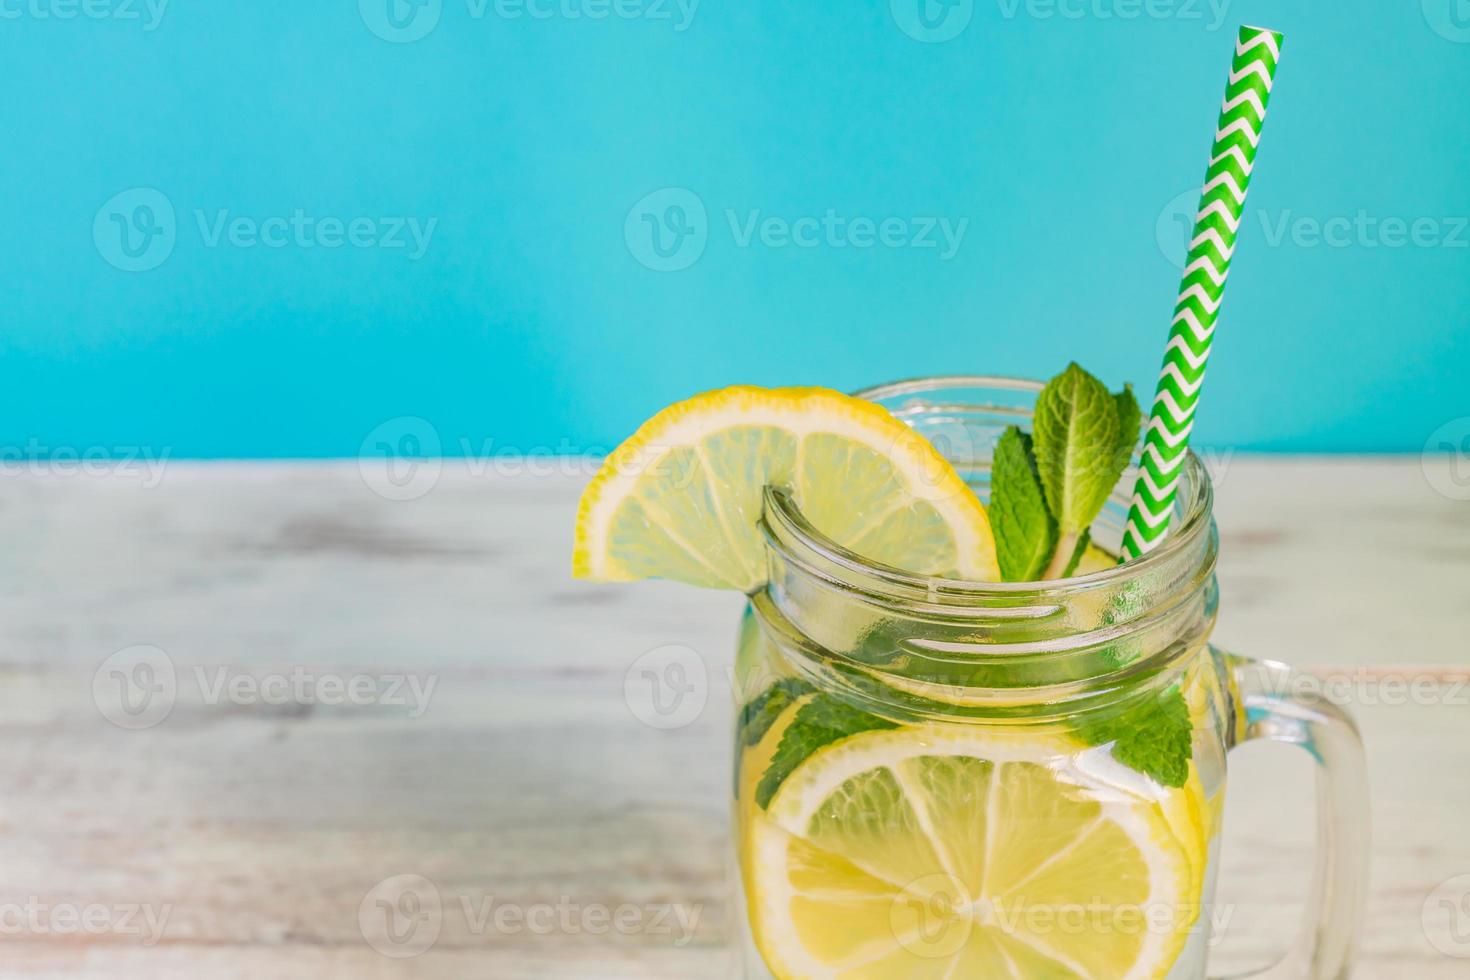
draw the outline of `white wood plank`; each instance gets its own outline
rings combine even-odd
[[[578,477],[483,477],[449,465],[430,494],[407,503],[382,499],[349,462],[318,464],[171,464],[156,488],[129,479],[14,479],[0,487],[0,528],[11,546],[0,562],[0,824],[0,908],[30,903],[170,906],[167,928],[154,947],[131,935],[7,935],[0,976],[217,977],[724,977],[728,975],[729,661],[740,598],[654,583],[622,588],[571,583],[566,576]],[[1461,977],[1470,965],[1435,952],[1421,918],[1424,900],[1437,883],[1470,870],[1470,705],[1449,695],[1469,664],[1470,505],[1437,494],[1417,461],[1228,461],[1220,483],[1223,606],[1218,639],[1241,652],[1332,670],[1363,667],[1367,677],[1427,675],[1441,682],[1430,703],[1381,703],[1383,691],[1363,683],[1356,690],[1374,784],[1375,870],[1361,976]],[[1248,748],[1236,762],[1228,814],[1221,898],[1238,906],[1219,958],[1226,967],[1261,963],[1288,941],[1302,896],[1310,835],[1307,764],[1284,747]],[[426,875],[451,900],[544,904],[677,906],[702,913],[685,946],[666,935],[502,934],[448,914],[439,942],[424,956],[399,962],[374,953],[358,930],[358,904],[380,880],[398,874]],[[408,706],[208,705],[194,671],[258,678],[298,667],[318,674],[401,673],[436,686],[421,715]],[[635,718],[623,696],[624,675],[641,653],[671,642],[695,649],[713,678],[708,705],[686,728],[657,732]],[[139,643],[164,649],[183,678],[169,719],[143,732],[118,729],[98,713],[92,673],[108,655]]]

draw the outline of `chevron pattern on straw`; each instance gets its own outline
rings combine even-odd
[[[1155,548],[1166,535],[1183,466],[1221,303],[1283,39],[1281,34],[1265,29],[1241,27],[1184,271],[1145,441],[1140,470],[1124,534],[1122,560],[1137,557]]]

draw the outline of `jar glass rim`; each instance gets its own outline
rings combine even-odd
[[[1108,568],[1064,578],[1025,582],[986,582],[919,574],[877,563],[841,545],[812,526],[800,512],[790,495],[770,486],[765,491],[766,538],[784,551],[788,540],[820,559],[828,569],[851,573],[865,584],[846,583],[867,592],[875,583],[894,591],[964,599],[1039,597],[1063,598],[1070,594],[1121,585],[1138,576],[1147,575],[1183,551],[1199,545],[1201,536],[1210,531],[1213,494],[1207,470],[1192,450],[1187,455],[1181,480],[1182,513],[1159,546],[1135,560]],[[1014,377],[979,375],[949,375],[902,380],[853,391],[853,396],[875,401],[913,394],[922,394],[949,389],[987,389],[1036,393],[1044,387],[1042,382]],[[781,526],[779,535],[768,524],[773,519]]]

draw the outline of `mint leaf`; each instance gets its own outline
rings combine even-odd
[[[1131,460],[1142,422],[1141,409],[1129,385],[1112,395],[1101,382],[1074,362],[1046,385],[1038,397],[1031,438],[1012,425],[1003,433],[993,453],[990,511],[1001,575],[1005,581],[1033,581],[1073,575],[1090,545],[1090,529]]]
[[[809,683],[797,678],[786,678],[776,682],[742,708],[738,729],[742,745],[753,746],[761,741],[779,716],[793,703],[814,689]]]
[[[897,727],[894,723],[868,714],[829,694],[819,694],[803,705],[783,734],[775,755],[757,787],[756,800],[761,809],[767,808],[779,787],[797,766],[820,748],[859,732]]]
[[[1119,474],[1113,470],[1119,441],[1119,413],[1116,401],[1101,382],[1074,362],[1044,387],[1038,399],[1034,420],[1034,446],[1038,470],[1049,506],[1064,535],[1076,535],[1089,526],[1107,500]]]
[[[1187,780],[1189,763],[1192,756],[1192,728],[1187,705],[1179,685],[1175,684],[1163,691],[1159,697],[1146,700],[1109,719],[1083,727],[1080,733],[1084,740],[1095,746],[1112,743],[1112,755],[1121,763],[1148,776],[1166,787],[1181,788]]]
[[[1123,390],[1113,396],[1119,421],[1119,440],[1118,447],[1120,458],[1118,468],[1120,474],[1126,467],[1138,442],[1142,423],[1142,413],[1138,402],[1133,393],[1131,385],[1125,384]]]
[[[1039,579],[1055,551],[1059,535],[1057,523],[1048,510],[1033,454],[1031,438],[1012,425],[1001,435],[993,454],[991,480],[990,515],[996,542],[997,557],[1003,580],[1011,582],[1035,581]]]

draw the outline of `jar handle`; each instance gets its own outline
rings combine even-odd
[[[1246,976],[1260,980],[1344,980],[1351,972],[1357,936],[1365,908],[1369,854],[1369,803],[1364,748],[1356,724],[1348,713],[1299,680],[1303,676],[1284,664],[1223,654],[1233,676],[1235,732],[1230,747],[1257,739],[1289,743],[1306,750],[1317,763],[1317,850],[1312,885],[1298,937],[1291,950],[1272,967]]]

